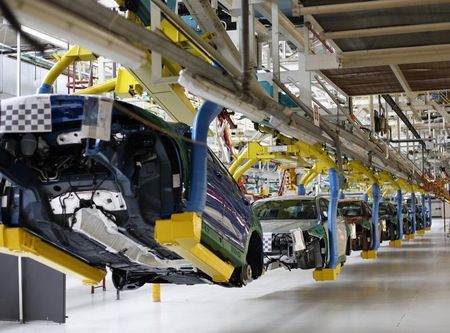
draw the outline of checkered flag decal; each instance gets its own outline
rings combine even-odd
[[[42,132],[51,132],[52,130],[51,107],[50,96],[35,96],[21,97],[2,100],[0,104],[0,133],[19,133]]]
[[[272,233],[263,233],[263,252],[271,252],[272,250]]]

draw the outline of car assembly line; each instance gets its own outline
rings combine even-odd
[[[440,309],[450,305],[448,287],[450,268],[447,217],[450,207],[450,0],[297,0],[250,1],[246,0],[0,0],[0,327],[15,332],[35,331],[34,321],[66,323],[68,330],[187,332],[224,332],[307,331],[353,332],[365,329],[444,332],[450,323]],[[142,301],[148,287],[153,303],[168,303],[164,307]],[[417,324],[426,305],[434,311]],[[87,284],[92,293],[88,301],[81,291]],[[50,332],[63,332],[65,327],[44,327]]]

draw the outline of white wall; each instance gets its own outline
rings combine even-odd
[[[432,200],[432,211],[433,217],[442,217],[443,219],[444,211],[444,205],[441,200]],[[445,204],[445,208],[446,218],[449,219],[450,219],[450,204],[448,203]]]
[[[6,98],[16,96],[16,60],[8,57],[0,55],[0,100]],[[35,94],[37,90],[48,71],[48,70],[23,62],[22,63],[21,73],[22,89],[22,95]],[[56,83],[56,93],[67,93],[66,82],[67,84],[67,76],[61,74]]]

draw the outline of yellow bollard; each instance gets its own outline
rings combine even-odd
[[[160,284],[152,284],[152,301],[155,302],[160,302],[161,300]]]

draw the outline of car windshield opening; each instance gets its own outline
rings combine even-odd
[[[379,208],[379,215],[388,215],[388,209],[387,205],[380,205]]]
[[[263,220],[278,219],[276,220],[291,219],[300,219],[304,220],[311,219],[316,219],[317,215],[315,201],[311,200],[306,200],[302,201],[296,200],[288,200],[280,201],[269,201],[263,202],[254,206],[254,210],[256,215],[258,219]]]
[[[341,202],[340,204],[339,202],[339,207],[342,214],[347,217],[354,216],[362,216],[363,212],[361,203],[357,202]]]

